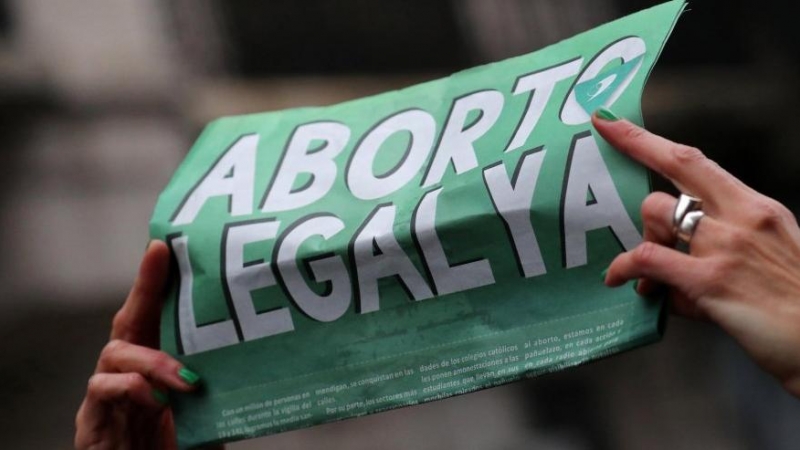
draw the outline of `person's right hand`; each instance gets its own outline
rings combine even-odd
[[[167,406],[168,400],[167,389],[187,392],[197,388],[199,376],[165,353],[157,350],[159,338],[159,319],[168,277],[169,263],[169,249],[163,241],[152,241],[143,257],[135,283],[120,311],[114,317],[110,341],[101,352],[94,375],[89,379],[87,392],[76,417],[75,447],[79,450],[132,449],[177,449],[174,425],[171,411]]]
[[[673,182],[681,191],[703,199],[704,216],[697,226],[687,254],[673,249],[678,238],[671,225],[677,199],[663,192],[652,193],[643,202],[644,242],[636,248],[617,256],[608,269],[605,281],[608,286],[620,286],[630,280],[639,279],[638,292],[645,295],[661,284],[668,286],[669,300],[674,311],[687,317],[712,321],[732,336],[763,369],[777,378],[789,392],[800,398],[800,229],[794,215],[783,205],[753,190],[711,161],[697,149],[675,143],[647,131],[626,120],[620,120],[606,110],[593,115],[594,127],[612,146]]]

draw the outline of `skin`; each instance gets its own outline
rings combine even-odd
[[[170,390],[189,392],[198,388],[185,382],[178,374],[183,365],[167,354],[157,350],[159,338],[159,319],[169,272],[169,249],[163,241],[152,241],[141,262],[137,278],[124,304],[114,318],[109,342],[101,352],[94,375],[89,380],[87,391],[76,418],[75,448],[81,450],[130,450],[177,449],[172,411],[152,394],[155,389],[165,394]],[[208,450],[222,450],[223,447],[212,447]]]
[[[675,143],[650,133],[625,120],[607,121],[594,116],[593,123],[598,132],[615,148],[672,181],[682,191],[704,199],[704,216],[695,231],[688,254],[675,250],[675,238],[671,224],[676,198],[661,192],[652,193],[643,201],[644,242],[636,248],[615,258],[608,270],[605,282],[608,286],[620,286],[632,279],[639,279],[638,292],[646,296],[663,287],[668,289],[670,306],[678,315],[714,322],[731,335],[762,368],[777,378],[790,393],[800,396],[800,230],[792,213],[781,204],[752,190],[694,148]],[[189,392],[197,388],[184,382],[178,375],[181,363],[158,349],[159,319],[169,271],[169,250],[162,241],[152,241],[144,255],[136,281],[125,303],[114,318],[110,341],[103,350],[76,419],[75,447],[80,450],[131,449],[176,449],[175,432],[171,410],[152,395],[153,389]]]
[[[672,214],[678,199],[661,192],[653,193],[644,200],[641,211],[644,223],[644,242],[635,249],[618,255],[609,266],[605,281],[608,286],[619,286],[633,279],[639,279],[638,290],[641,295],[649,295],[662,284],[669,290],[669,302],[674,312],[690,318],[711,321],[732,336],[763,369],[777,378],[790,393],[800,398],[800,230],[793,214],[780,203],[751,189],[705,156],[699,149],[675,143],[647,131],[625,120],[610,121],[594,116],[593,123],[596,129],[612,146],[673,182],[680,191],[703,199],[705,216],[699,223],[691,240],[689,254],[675,250],[675,235],[672,231]]]

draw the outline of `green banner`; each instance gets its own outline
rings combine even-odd
[[[590,113],[603,105],[641,124],[640,99],[643,86],[685,2],[677,0],[623,18],[539,51],[408,88],[337,105],[222,118],[208,125],[158,200],[151,223],[151,237],[166,240],[173,251],[177,276],[162,315],[162,348],[204,376],[202,392],[174,395],[172,401],[181,448],[274,433],[439,399],[573,366],[657,340],[661,333],[662,303],[638,297],[632,288],[608,289],[600,276],[614,256],[641,243],[640,203],[650,190],[647,170],[615,151],[592,130]]]

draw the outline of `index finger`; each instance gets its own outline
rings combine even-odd
[[[705,203],[713,208],[728,203],[741,201],[743,196],[751,190],[740,181],[711,160],[705,157],[701,151],[692,147],[676,143],[648,131],[626,120],[605,119],[594,114],[591,118],[596,129],[606,141],[618,150],[657,172],[674,183],[681,191],[702,198]]]
[[[150,243],[140,264],[138,275],[130,292],[124,304],[114,318],[111,334],[111,339],[118,339],[153,348],[158,347],[159,325],[160,315],[167,285],[170,260],[170,252],[166,244],[162,241],[155,240]]]

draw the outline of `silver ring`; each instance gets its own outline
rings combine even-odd
[[[685,214],[678,227],[676,235],[678,240],[688,245],[689,244],[700,221],[704,216],[704,212],[699,210],[694,211],[690,211]]]
[[[677,231],[687,213],[694,211],[702,210],[703,201],[699,198],[682,193],[679,197],[673,212],[673,232],[677,234]]]

